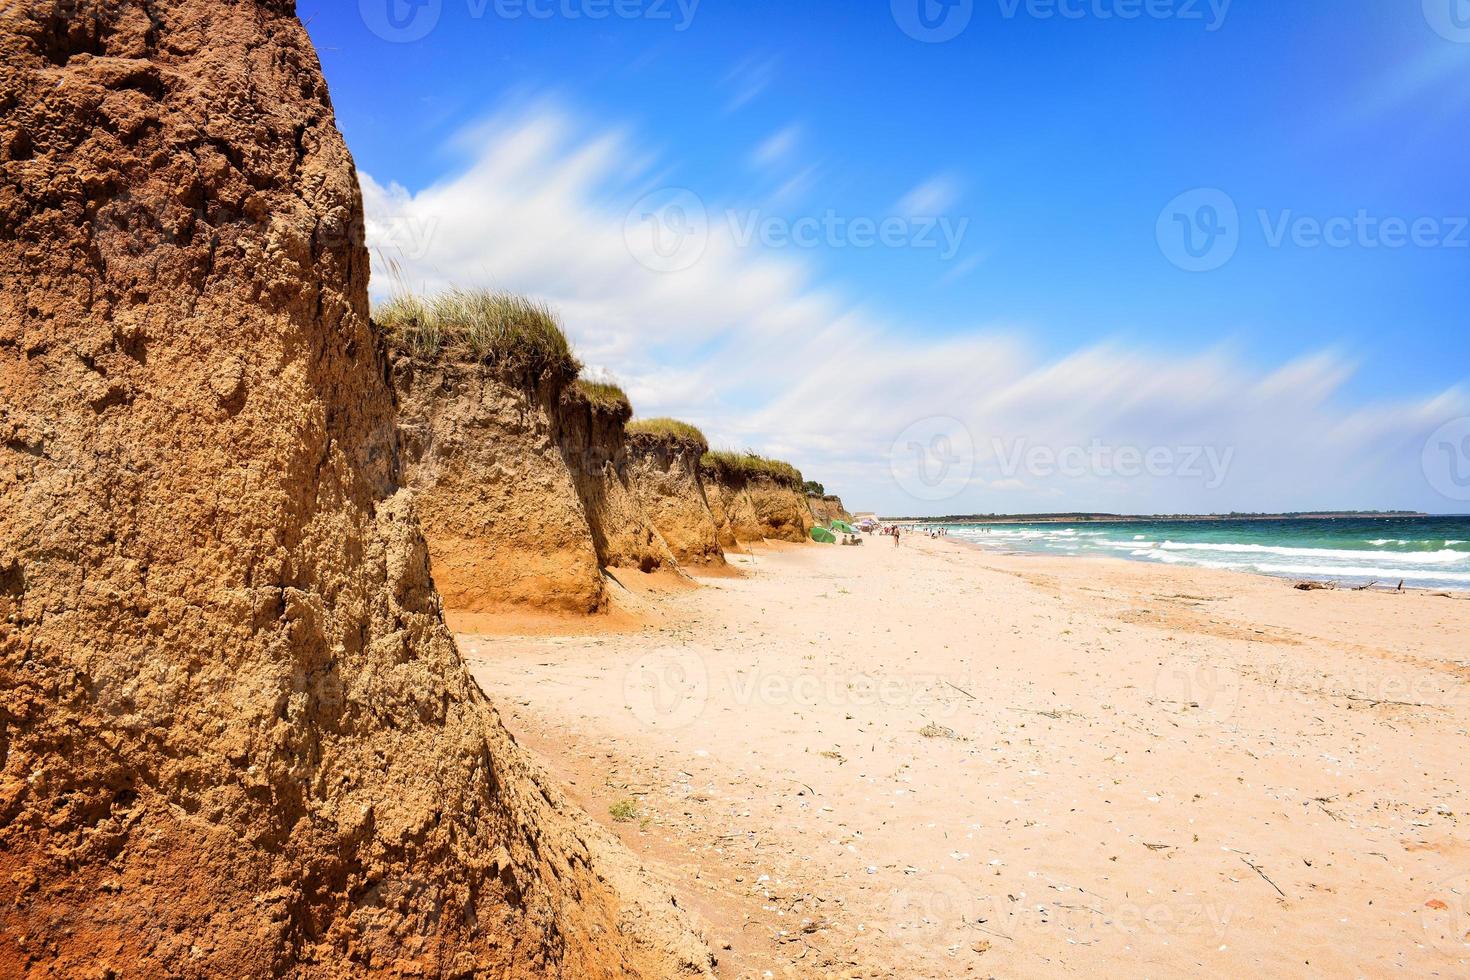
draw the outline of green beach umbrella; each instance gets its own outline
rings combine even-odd
[[[831,529],[838,532],[846,534],[854,534],[858,533],[854,527],[843,521],[834,519],[831,523]]]
[[[819,543],[836,544],[836,537],[829,529],[818,527],[813,527],[810,533],[812,540]]]

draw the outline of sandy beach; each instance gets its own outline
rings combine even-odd
[[[756,546],[754,557],[731,556],[743,576],[703,580],[701,589],[644,590],[627,600],[650,626],[598,635],[458,636],[463,657],[513,733],[597,820],[610,827],[701,921],[724,977],[802,977],[1386,975],[1465,976],[1470,965],[1470,847],[1465,823],[1470,719],[1470,602],[1419,593],[1296,592],[1284,581],[1233,573],[1097,559],[1003,555],[910,535],[900,547],[873,537],[862,548]]]

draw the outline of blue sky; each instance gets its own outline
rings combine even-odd
[[[767,3],[716,0],[372,0],[330,4],[301,0],[298,9],[318,46],[343,130],[362,173],[383,293],[382,256],[395,255],[412,286],[482,283],[538,293],[556,303],[590,367],[624,381],[642,412],[675,413],[703,425],[716,441],[779,452],[859,503],[890,511],[1206,510],[1401,507],[1467,512],[1458,484],[1430,471],[1440,444],[1456,447],[1470,373],[1470,183],[1463,168],[1470,121],[1470,8],[1468,0],[1030,0]],[[652,270],[633,222],[694,235],[692,251]],[[1169,450],[1172,462],[1141,474],[1098,462],[1098,449]],[[1087,451],[1087,464],[1059,473],[1017,450]],[[1229,464],[1218,481],[1182,465],[1186,451],[1208,447]],[[893,238],[873,245],[859,229],[887,221]],[[1186,228],[1202,258],[1183,250]]]

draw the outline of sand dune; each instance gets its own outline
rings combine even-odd
[[[1115,561],[1002,556],[911,536],[901,548],[873,538],[862,548],[789,548],[735,559],[749,574],[660,598],[661,625],[641,634],[547,638],[460,637],[474,675],[505,712],[509,727],[707,921],[723,976],[881,977],[1245,974],[1465,976],[1470,967],[1470,845],[1465,831],[1466,734],[1470,724],[1470,603],[1423,594],[1299,593],[1277,579]],[[608,807],[632,799],[634,818],[614,823]]]

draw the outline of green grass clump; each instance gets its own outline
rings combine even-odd
[[[782,485],[798,488],[804,483],[800,471],[790,463],[761,456],[751,451],[739,452],[724,450],[709,451],[702,457],[701,464],[706,470],[718,476],[737,479],[767,479]]]
[[[615,822],[630,822],[638,816],[638,805],[634,799],[622,799],[609,806],[609,813]]]
[[[632,409],[631,402],[622,388],[616,384],[590,381],[586,379],[578,379],[575,383],[575,388],[595,409],[614,414],[631,415]]]
[[[513,293],[485,289],[451,289],[427,297],[403,292],[375,309],[374,319],[386,332],[389,341],[405,353],[424,358],[450,357],[475,361],[535,375],[557,375],[572,378],[580,368],[555,312],[545,304]]]
[[[680,442],[694,446],[702,454],[708,451],[708,443],[702,431],[690,424],[670,418],[655,418],[631,421],[627,426],[627,431],[630,436],[641,436],[664,442]]]

